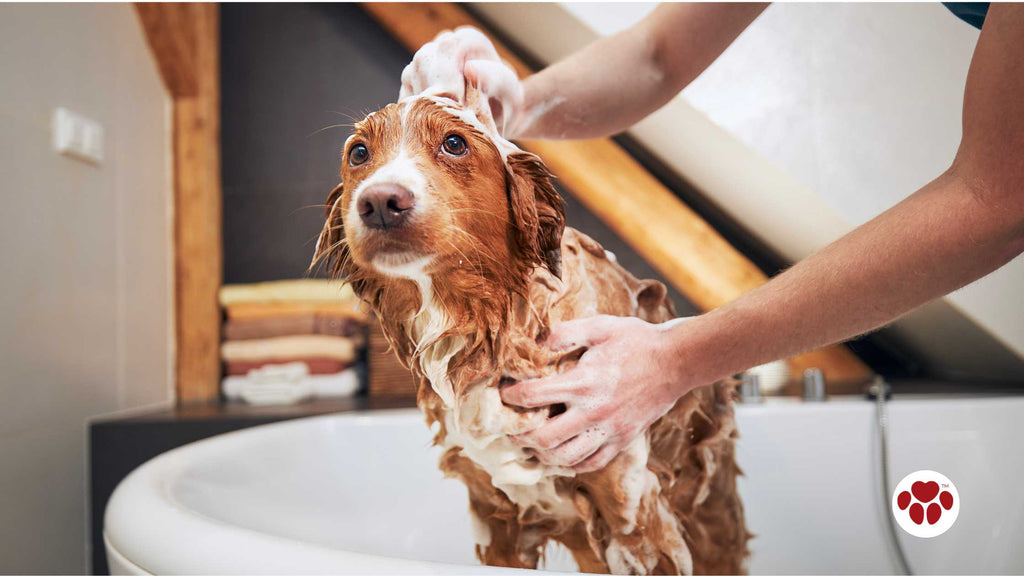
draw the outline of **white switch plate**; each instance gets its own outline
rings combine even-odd
[[[53,141],[54,149],[59,153],[80,160],[99,165],[103,160],[103,144],[104,134],[103,127],[97,122],[61,107],[54,110],[53,121]]]

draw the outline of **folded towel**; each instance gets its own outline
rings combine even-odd
[[[339,301],[311,301],[295,301],[243,302],[228,304],[225,308],[229,320],[244,320],[315,314],[327,314],[351,318],[364,322],[369,317],[365,311],[357,309],[355,302]]]
[[[353,369],[330,375],[309,375],[303,363],[268,366],[254,371],[247,376],[228,376],[222,382],[222,391],[228,399],[240,399],[252,404],[264,405],[277,404],[292,404],[314,397],[340,397],[351,396],[358,391],[360,382],[357,371]]]
[[[356,356],[357,346],[362,346],[362,342],[357,339],[318,335],[303,335],[251,340],[229,341],[221,343],[221,359],[227,362],[243,361],[256,362],[265,362],[273,360],[287,360],[313,357],[330,359],[346,363],[352,363]]]
[[[366,324],[348,315],[317,313],[310,313],[291,316],[230,320],[224,326],[225,340],[244,340],[268,338],[293,335],[310,335],[314,334],[347,337],[355,336],[361,333]]]
[[[335,280],[300,279],[247,284],[223,285],[219,291],[219,302],[223,307],[241,303],[252,303],[282,301],[303,302],[310,301],[314,302],[329,301],[348,303],[355,303],[358,299],[353,292],[351,286]]]
[[[352,364],[328,358],[311,358],[299,358],[283,360],[257,361],[233,361],[225,363],[225,373],[230,376],[244,376],[255,370],[265,366],[299,362],[306,366],[309,374],[319,375],[324,374],[335,374],[348,368]]]

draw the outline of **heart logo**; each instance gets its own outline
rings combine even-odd
[[[938,483],[934,481],[925,482],[917,481],[912,484],[911,491],[916,499],[921,502],[926,503],[932,500],[938,495],[940,488]]]

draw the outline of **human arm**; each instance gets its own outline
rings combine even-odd
[[[589,346],[575,368],[558,376],[508,386],[501,392],[506,403],[530,407],[565,402],[567,411],[517,440],[537,449],[542,460],[555,464],[579,466],[580,471],[602,468],[614,455],[664,413],[687,391],[770,360],[791,356],[876,329],[932,299],[948,293],[995,270],[1024,251],[1024,77],[1024,5],[992,5],[978,43],[968,77],[964,99],[962,143],[950,168],[907,199],[755,290],[726,305],[665,331],[633,319],[600,318],[569,322],[553,327],[551,341],[557,347]]]
[[[509,137],[529,139],[578,139],[603,137],[624,131],[668,102],[711,64],[766,7],[768,3],[667,3],[659,6],[637,24],[615,35],[601,39],[524,80],[522,109]]]
[[[514,70],[502,62],[490,41],[480,31],[466,27],[443,33],[419,50],[403,72],[400,98],[427,92],[447,95],[462,102],[468,83],[489,96],[496,124],[506,138],[567,139],[605,136],[620,132],[665,104],[704,70],[768,5],[763,3],[667,3],[659,6],[639,23],[615,35],[598,40],[573,55],[520,82]]]

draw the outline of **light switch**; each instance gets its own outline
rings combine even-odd
[[[104,136],[103,127],[97,122],[61,107],[54,110],[53,121],[53,142],[55,150],[59,153],[76,159],[98,165],[103,161],[103,140]]]

